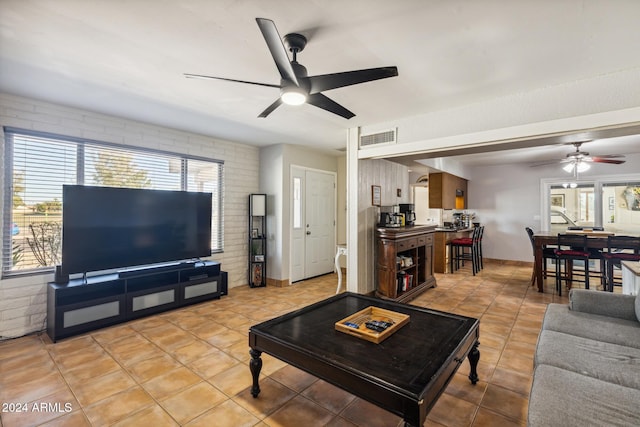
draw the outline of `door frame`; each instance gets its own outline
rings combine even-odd
[[[290,284],[294,284],[292,275],[293,269],[293,244],[294,232],[293,228],[294,206],[293,202],[294,188],[293,184],[294,174],[294,170],[298,170],[305,174],[308,171],[327,174],[333,176],[334,185],[333,194],[333,211],[334,220],[333,241],[334,250],[336,249],[337,241],[337,172],[314,168],[307,167],[291,163],[289,173],[289,229],[289,268],[288,275]],[[303,205],[306,205],[306,196],[305,192],[306,180],[302,189],[302,201]],[[306,211],[302,221],[306,220]],[[300,281],[305,280],[306,277],[299,280]],[[333,259],[334,252],[332,256]]]

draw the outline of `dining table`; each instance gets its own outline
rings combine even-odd
[[[534,242],[534,260],[535,282],[537,284],[538,292],[544,292],[543,271],[543,250],[546,245],[556,245],[558,240],[558,232],[546,231],[534,232],[533,238]],[[587,247],[590,249],[603,249],[608,247],[608,236],[614,233],[606,231],[593,231],[587,230],[575,231],[566,231],[566,233],[577,234],[587,234]]]

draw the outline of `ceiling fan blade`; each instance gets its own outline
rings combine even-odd
[[[308,78],[310,83],[310,93],[317,93],[323,91],[356,84],[392,77],[398,76],[398,71],[396,66],[383,67],[359,70],[322,75],[312,76]]]
[[[617,154],[613,154],[611,155],[602,155],[594,156],[592,157],[603,158],[624,158],[625,156],[626,155]]]
[[[205,79],[211,79],[227,81],[239,83],[249,84],[268,87],[281,88],[281,86],[279,85],[248,81],[233,79],[203,75],[184,73],[184,76],[188,78]]]
[[[316,93],[308,96],[307,103],[335,114],[340,116],[346,119],[350,119],[356,115],[344,107],[322,94],[320,93]]]
[[[569,159],[561,159],[559,160],[555,160],[547,161],[531,164],[530,167],[535,167],[548,165],[555,164],[567,163],[573,161]]]
[[[258,117],[261,118],[265,118],[276,109],[276,108],[282,104],[282,102],[281,98],[277,98],[277,100],[264,110]]]
[[[299,86],[299,83],[289,59],[281,38],[273,21],[263,18],[256,18],[256,21],[261,31],[282,78],[292,82]]]
[[[610,156],[594,156],[591,158],[591,162],[602,163],[617,164],[621,164],[627,162],[624,160],[619,160],[607,158]]]

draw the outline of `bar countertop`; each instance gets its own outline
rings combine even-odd
[[[468,232],[473,230],[474,229],[470,227],[468,228],[452,228],[440,227],[436,227],[435,230],[437,232],[448,232],[452,233],[463,232]]]

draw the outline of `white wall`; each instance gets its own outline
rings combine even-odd
[[[519,164],[508,165],[472,167],[468,187],[469,211],[476,213],[478,221],[485,225],[483,240],[483,255],[488,258],[507,260],[532,261],[532,250],[524,228],[528,226],[536,230],[541,229],[541,180],[553,178],[571,180],[571,175],[564,172],[559,164],[537,167],[530,167]],[[585,181],[594,176],[632,174],[639,173],[640,155],[627,155],[625,164],[617,165],[593,164],[590,170],[580,175]]]
[[[282,200],[284,192],[283,188],[284,164],[284,145],[275,145],[266,147],[260,149],[260,163],[262,166],[260,172],[260,192],[267,194],[267,268],[266,277],[278,280],[282,280],[282,260],[283,256],[282,249],[283,209],[283,204]]]
[[[346,154],[337,158],[337,170],[338,172],[336,185],[337,189],[336,193],[337,195],[336,208],[337,216],[336,220],[337,224],[336,240],[336,244],[346,244],[347,240],[347,189],[346,185],[347,173]],[[339,262],[340,268],[346,268],[346,261],[345,257],[339,257]]]
[[[257,147],[235,143],[124,119],[52,104],[6,94],[0,94],[0,125],[59,134],[108,142],[168,151],[222,160],[225,162],[224,215],[224,253],[215,255],[210,258],[221,262],[224,270],[229,272],[229,287],[247,284],[247,195],[259,191],[259,151]],[[39,274],[24,277],[0,280],[0,338],[12,337],[43,329],[46,313],[46,283],[53,280],[53,274]],[[3,173],[0,177],[3,200],[6,187]],[[4,134],[0,135],[4,147]]]

